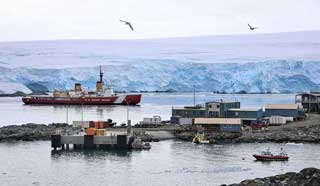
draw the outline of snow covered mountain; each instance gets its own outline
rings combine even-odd
[[[106,81],[114,86],[115,90],[122,91],[164,91],[168,90],[181,91],[191,91],[194,84],[199,91],[217,91],[236,92],[240,91],[253,92],[295,92],[308,91],[312,89],[320,89],[320,32],[305,32],[270,34],[245,35],[233,36],[216,36],[146,40],[91,40],[57,41],[17,42],[0,43],[0,93],[12,93],[18,91],[29,93],[33,91],[43,91],[57,89],[72,89],[75,82],[80,82],[85,87],[93,89],[98,78],[99,65],[102,65]]]

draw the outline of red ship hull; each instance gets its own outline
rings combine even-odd
[[[31,96],[22,98],[22,101],[26,104],[34,104],[55,105],[136,105],[140,103],[141,99],[141,94],[137,94],[135,95],[121,95],[117,96],[85,97],[76,97],[78,98],[70,97],[60,97],[38,96]]]
[[[261,161],[286,161],[290,158],[287,156],[281,156],[279,155],[275,156],[259,155],[254,155],[252,156],[256,158],[256,160]]]

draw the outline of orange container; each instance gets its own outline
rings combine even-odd
[[[86,129],[86,134],[89,135],[95,135],[95,133],[96,129],[94,128],[90,128]]]
[[[104,129],[110,127],[112,123],[107,121],[91,121],[90,123],[90,127],[97,129]]]

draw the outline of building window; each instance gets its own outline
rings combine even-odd
[[[237,112],[235,112],[235,116],[239,116],[239,113]]]

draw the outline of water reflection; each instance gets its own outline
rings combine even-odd
[[[132,151],[130,150],[116,150],[112,149],[114,150],[60,150],[56,151],[52,150],[51,152],[51,156],[53,159],[57,159],[61,157],[77,157],[92,158],[92,157],[96,158],[113,157],[111,156],[120,157],[125,157],[130,158],[132,154]]]
[[[50,145],[49,141],[26,142],[10,143],[11,144],[0,143],[0,178],[2,185],[14,186],[17,185],[34,185],[33,182],[38,182],[42,185],[74,185],[78,186],[87,185],[94,183],[108,183],[108,185],[140,185],[144,186],[151,185],[159,186],[184,185],[199,185],[207,186],[236,183],[246,179],[250,179],[258,177],[264,177],[294,171],[299,171],[304,168],[309,167],[320,167],[320,158],[319,156],[320,146],[315,144],[286,144],[264,143],[228,144],[214,145],[195,145],[189,142],[184,142],[172,140],[167,140],[152,144],[152,149],[148,151],[108,150],[70,150],[60,151],[56,153],[51,153]],[[289,162],[256,162],[251,155],[267,148],[268,146],[272,152],[276,152],[282,147],[286,150],[290,157]],[[1,178],[1,173],[5,174]]]

